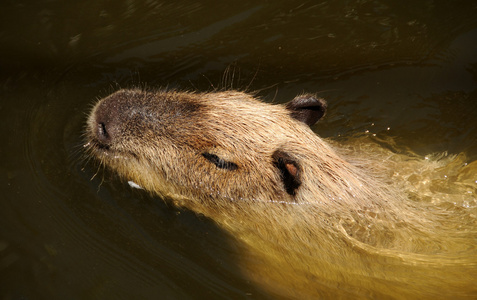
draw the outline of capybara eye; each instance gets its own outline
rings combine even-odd
[[[202,156],[212,163],[216,165],[217,168],[230,170],[234,170],[238,169],[237,163],[236,165],[235,163],[228,161],[224,160],[218,157],[217,155],[209,153],[205,152],[207,153],[202,153]]]

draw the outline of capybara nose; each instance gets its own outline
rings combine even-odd
[[[94,122],[91,127],[93,134],[100,146],[107,148],[112,145],[120,132],[120,122],[117,108],[118,104],[114,99],[107,99],[97,107],[94,113]]]

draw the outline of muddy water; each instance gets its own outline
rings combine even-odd
[[[76,4],[58,1],[26,1],[0,4],[0,136],[2,141],[0,165],[0,296],[4,299],[57,299],[266,298],[271,295],[245,273],[239,264],[242,245],[231,234],[216,227],[213,221],[183,209],[171,207],[160,200],[125,186],[112,175],[92,167],[82,158],[83,128],[87,112],[96,99],[124,86],[157,86],[205,91],[217,88],[236,88],[256,91],[265,101],[284,102],[305,91],[317,93],[329,101],[329,114],[314,129],[320,135],[344,143],[378,142],[383,147],[398,152],[459,154],[459,165],[440,170],[443,180],[425,193],[440,194],[452,210],[463,214],[462,229],[476,231],[475,167],[454,172],[477,159],[477,5],[472,1],[355,1],[342,1],[291,3],[287,1],[243,1],[239,3],[177,1],[173,2],[139,1],[83,1]],[[388,291],[376,284],[355,289],[356,297],[385,296]],[[444,176],[449,173],[471,188],[459,189],[447,184]],[[476,290],[465,286],[456,298],[476,298]],[[467,240],[470,255],[476,258],[475,240]],[[444,287],[449,278],[438,278]],[[451,267],[453,276],[460,271]]]

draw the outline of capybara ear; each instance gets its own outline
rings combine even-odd
[[[286,108],[290,111],[292,117],[310,126],[314,125],[315,123],[325,115],[327,107],[327,103],[324,99],[316,97],[315,95],[307,94],[297,96],[292,100],[286,104]]]
[[[295,196],[297,190],[301,184],[301,172],[299,164],[285,152],[281,150],[276,150],[272,156],[274,164],[278,169],[285,189],[288,194]]]

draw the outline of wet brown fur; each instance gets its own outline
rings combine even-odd
[[[286,106],[266,104],[245,93],[233,91],[206,93],[195,93],[168,91],[121,90],[101,100],[94,108],[88,121],[88,151],[102,163],[114,170],[126,180],[131,180],[152,193],[211,218],[244,244],[243,266],[248,275],[275,296],[297,298],[369,296],[376,297],[413,297],[425,290],[432,296],[455,295],[462,290],[477,292],[468,278],[477,276],[476,257],[459,257],[459,246],[466,237],[455,235],[452,226],[440,225],[448,217],[442,211],[431,213],[411,202],[399,185],[392,183],[386,157],[377,155],[372,159],[364,159],[333,146],[318,136]],[[109,137],[98,138],[98,130],[108,131]],[[438,281],[448,277],[445,292]],[[106,128],[98,129],[101,122],[105,123]],[[371,294],[365,287],[371,287],[375,294]],[[288,175],[292,183],[283,182]],[[456,250],[449,254],[448,248]]]

